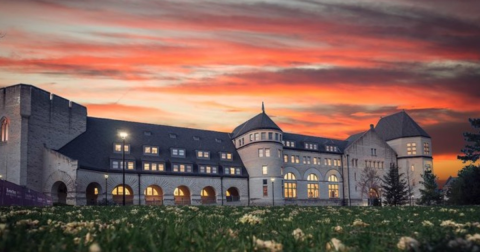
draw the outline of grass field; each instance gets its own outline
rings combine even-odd
[[[326,251],[395,251],[403,249],[414,251],[476,251],[480,251],[480,207],[463,207],[455,208],[433,207],[401,207],[397,208],[379,207],[178,207],[129,206],[131,207],[92,207],[0,208],[0,251]]]

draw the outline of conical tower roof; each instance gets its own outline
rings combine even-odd
[[[232,138],[234,138],[253,130],[264,129],[272,129],[281,131],[281,130],[265,112],[264,107],[262,102],[262,113],[259,114],[245,122],[240,125],[233,130],[232,134]]]

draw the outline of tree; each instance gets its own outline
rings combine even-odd
[[[384,201],[385,204],[394,206],[401,205],[405,204],[408,200],[410,196],[408,190],[406,182],[404,178],[403,179],[404,174],[399,172],[398,166],[391,165],[388,171],[385,175],[382,180],[382,189]]]
[[[427,205],[438,204],[440,203],[442,199],[442,195],[439,190],[436,181],[437,177],[429,170],[422,175],[420,176],[424,179],[419,183],[423,185],[423,189],[420,189],[421,197],[417,202],[417,204],[423,205]]]
[[[366,167],[362,172],[360,178],[360,179],[357,183],[357,184],[360,188],[361,189],[362,197],[365,195],[369,196],[370,192],[370,189],[377,189],[380,187],[380,183],[381,181],[379,176],[378,175],[377,170],[372,167]]]
[[[480,167],[473,165],[468,165],[458,172],[458,176],[452,185],[447,194],[449,198],[448,202],[452,204],[467,205],[476,205],[480,204]]]
[[[476,129],[479,129],[479,133],[473,133],[467,132],[463,133],[464,138],[467,143],[467,144],[464,149],[460,151],[466,155],[463,156],[458,156],[458,159],[462,160],[464,163],[468,161],[470,161],[474,164],[480,158],[480,118],[472,119],[471,117],[469,120],[472,127]]]

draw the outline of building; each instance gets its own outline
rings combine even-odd
[[[0,154],[0,172],[4,179],[50,195],[57,202],[79,205],[96,204],[105,200],[122,202],[124,191],[126,204],[152,204],[273,205],[295,204],[304,205],[339,205],[343,202],[354,205],[365,205],[372,199],[382,197],[378,182],[366,184],[364,171],[367,167],[373,169],[380,177],[392,165],[397,165],[407,176],[414,198],[419,198],[419,182],[424,171],[432,168],[432,149],[430,136],[404,111],[380,119],[376,126],[342,140],[296,134],[285,132],[268,116],[263,107],[260,113],[237,127],[230,133],[88,117],[86,107],[30,85],[20,84],[0,89],[0,119],[1,131]],[[125,189],[123,185],[123,166],[125,166]],[[120,137],[120,133],[128,133],[125,138]]]

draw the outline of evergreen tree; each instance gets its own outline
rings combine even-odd
[[[467,144],[464,149],[460,151],[466,155],[463,156],[458,156],[458,159],[462,160],[464,163],[468,161],[470,161],[474,164],[480,158],[480,118],[474,119],[469,118],[469,120],[472,127],[479,130],[477,133],[473,133],[467,132],[463,133],[464,138],[467,143]]]
[[[438,204],[440,203],[442,199],[442,195],[439,190],[436,181],[436,175],[434,175],[431,171],[427,171],[422,175],[421,175],[423,179],[424,180],[419,183],[423,185],[423,189],[420,189],[421,197],[417,202],[417,204],[423,205],[427,205]]]
[[[453,183],[447,195],[449,198],[448,202],[452,204],[467,205],[476,205],[480,204],[480,167],[470,165],[463,168],[463,169],[458,172],[458,177]]]
[[[408,189],[405,179],[403,178],[404,174],[399,172],[399,168],[396,166],[390,166],[389,171],[385,175],[382,180],[382,189],[384,201],[384,204],[394,206],[401,205],[405,204],[408,200],[410,195]]]

